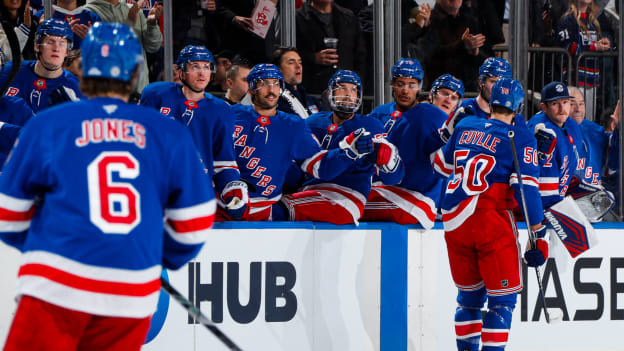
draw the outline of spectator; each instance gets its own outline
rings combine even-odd
[[[24,59],[32,59],[35,57],[33,49],[33,45],[34,31],[37,27],[37,21],[32,19],[32,12],[29,1],[19,0],[3,0],[0,4],[0,16],[10,28],[13,28],[18,38],[20,50]],[[6,27],[0,26],[0,47],[6,56],[8,60],[12,60],[12,53],[5,31]]]
[[[442,110],[429,104],[419,103],[416,99],[424,73],[418,61],[411,59],[401,59],[392,67],[392,78],[394,102],[379,106],[370,115],[385,120],[385,132],[388,133],[387,139],[397,147],[405,165],[405,175],[399,184],[375,183],[370,193],[362,221],[390,221],[402,224],[413,224],[420,223],[424,228],[431,229],[434,224],[441,194],[443,182],[441,177],[434,173],[429,156],[445,143],[440,136],[439,131],[447,117]]]
[[[276,33],[277,18],[273,18],[270,26],[264,39],[253,33],[252,34],[253,22],[251,17],[255,4],[255,0],[223,0],[217,7],[217,12],[223,21],[222,40],[223,48],[228,49],[242,56],[253,60],[252,64],[260,63],[269,61],[274,46],[277,40]]]
[[[445,73],[449,73],[461,79],[468,91],[477,91],[477,74],[479,66],[487,56],[481,50],[487,39],[482,33],[477,15],[468,7],[462,7],[462,0],[438,0],[431,13],[430,23],[425,32],[418,40],[416,44],[416,50],[419,60],[424,64],[426,75],[426,85],[429,86],[438,77]]]
[[[83,97],[80,91],[78,78],[63,68],[64,61],[72,45],[73,34],[68,23],[60,20],[47,19],[37,28],[35,43],[35,51],[37,55],[37,60],[23,62],[17,74],[8,89],[6,95],[22,97],[35,113],[56,104],[70,100],[76,100]],[[0,76],[0,85],[6,81],[13,64],[9,62]]]
[[[578,175],[581,180],[596,185],[600,184],[602,179],[602,171],[604,164],[604,160],[608,147],[610,133],[605,132],[604,128],[596,123],[586,119],[586,113],[584,97],[581,91],[576,87],[569,87],[570,94],[573,98],[571,100],[570,116],[580,127],[583,138],[582,142],[577,142],[577,149],[581,158],[586,158],[585,162],[579,161],[579,167],[582,173]]]
[[[231,51],[227,50],[223,50],[215,56],[215,70],[213,78],[210,82],[206,90],[212,92],[226,92],[228,88],[226,82],[226,73],[228,69],[232,66],[232,61],[235,54]]]
[[[499,3],[503,1],[483,0],[465,0],[463,6],[470,9],[470,12],[475,15],[478,20],[481,34],[485,36],[485,42],[479,50],[480,56],[485,57],[495,56],[492,47],[496,45],[503,45],[505,42],[505,38],[502,27],[502,22],[498,17],[496,10],[495,3]]]
[[[149,72],[147,62],[146,52],[151,53],[155,53],[160,49],[163,39],[158,22],[162,14],[163,8],[161,4],[156,4],[149,12],[147,17],[144,15],[138,2],[134,2],[133,7],[128,7],[124,1],[116,0],[93,0],[85,5],[85,9],[96,13],[104,22],[116,22],[125,23],[129,21],[138,37],[141,43],[143,56],[142,71],[144,73],[139,76],[139,81],[136,88],[139,95],[143,89],[149,82]]]
[[[234,130],[234,145],[242,180],[251,184],[249,188],[250,212],[243,217],[244,220],[269,220],[272,216],[272,208],[281,197],[286,172],[291,165],[291,160],[295,160],[302,170],[319,179],[332,179],[346,170],[355,162],[346,153],[357,150],[356,139],[352,138],[345,141],[343,149],[322,150],[303,119],[298,116],[285,113],[277,110],[278,98],[284,79],[279,69],[271,64],[260,64],[253,67],[247,78],[249,85],[249,93],[252,97],[253,105],[238,105],[231,106],[236,115]],[[220,220],[231,220],[230,216],[220,210],[218,214]]]
[[[371,178],[376,173],[386,184],[395,184],[400,181],[404,173],[403,164],[396,148],[383,137],[384,132],[383,125],[377,120],[355,113],[359,108],[362,95],[361,79],[353,72],[340,70],[329,80],[328,87],[332,111],[318,112],[305,120],[317,140],[321,141],[321,147],[327,150],[341,150],[350,138],[354,138],[365,147],[352,155],[354,162],[343,172],[329,182],[324,180],[310,179],[306,181],[301,191],[283,196],[279,203],[282,207],[281,216],[279,211],[275,211],[274,218],[280,219],[284,217],[291,221],[318,221],[339,224],[357,224],[363,213],[365,204],[371,188]]]
[[[248,86],[247,77],[250,71],[250,67],[244,63],[235,63],[230,67],[226,73],[226,83],[228,87],[227,91],[224,97],[224,101],[230,105],[233,105],[241,102],[248,90]]]
[[[573,62],[573,69],[572,76],[568,76],[568,81],[582,88],[585,98],[586,104],[586,108],[589,113],[590,118],[594,118],[596,105],[594,101],[600,97],[596,96],[594,87],[600,86],[600,58],[589,57],[582,60],[576,64],[578,56],[584,52],[601,52],[611,50],[611,44],[610,40],[602,35],[600,25],[597,19],[598,14],[592,4],[593,0],[570,0],[570,8],[564,15],[558,25],[557,31],[558,35],[559,45],[567,50],[571,55]],[[566,75],[571,72],[564,72],[564,79],[566,79]],[[578,75],[578,81],[575,79]]]
[[[52,18],[67,21],[71,27],[74,34],[74,39],[73,50],[77,50],[80,49],[81,40],[86,37],[89,27],[96,22],[101,20],[100,16],[93,12],[85,9],[84,6],[77,6],[77,0],[56,0],[56,5],[53,5],[52,10]],[[36,19],[41,19],[44,13],[44,10],[40,10],[35,13]],[[76,56],[80,56],[79,52]]]
[[[449,74],[441,75],[433,84],[429,96],[429,102],[443,111],[448,115],[451,115],[457,109],[464,94],[464,87],[462,82],[457,78]]]
[[[344,8],[351,10],[354,14],[354,15],[358,16],[361,10],[365,8],[368,4],[368,0],[334,0],[336,4]]]
[[[312,0],[305,3],[303,7],[296,11],[296,26],[298,49],[303,61],[304,80],[310,93],[321,94],[326,87],[326,83],[337,69],[355,70],[365,81],[366,51],[358,19],[351,11],[336,4],[331,0]],[[338,39],[330,44],[329,39]],[[329,48],[333,45],[337,45],[337,48]]]
[[[319,112],[320,102],[316,97],[307,94],[306,90],[302,84],[303,78],[303,69],[301,56],[295,47],[280,47],[275,50],[273,54],[272,63],[279,67],[284,77],[284,88],[279,99],[278,109],[291,114],[296,114],[306,119],[310,115]]]

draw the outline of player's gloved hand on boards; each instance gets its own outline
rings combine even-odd
[[[391,173],[395,171],[401,160],[397,148],[393,144],[389,142],[383,137],[373,138],[374,152],[370,154],[374,156],[371,161],[374,162],[378,166],[379,170],[385,173]]]
[[[554,130],[545,127],[544,123],[540,123],[535,126],[534,132],[537,143],[538,154],[539,158],[543,160],[547,158],[551,155],[555,148],[557,139],[556,133]]]
[[[246,183],[242,181],[231,181],[226,185],[221,194],[221,198],[227,214],[231,219],[239,219],[243,217],[248,210],[248,204],[249,200],[248,193],[248,187]]]
[[[49,106],[56,105],[65,102],[74,101],[78,101],[79,99],[76,93],[73,89],[62,86],[60,86],[50,93],[49,98]]]
[[[535,246],[525,252],[524,255],[525,260],[528,266],[537,267],[543,265],[548,257],[548,250],[549,246],[547,233],[546,226],[542,226],[542,227],[534,232],[536,239]]]
[[[374,148],[371,133],[367,131],[363,128],[359,128],[347,136],[339,142],[339,147],[344,150],[347,156],[353,160],[358,159],[372,152]]]
[[[444,143],[447,143],[451,136],[457,124],[463,119],[468,116],[474,115],[475,114],[472,108],[468,106],[464,106],[459,108],[451,113],[443,125],[439,130],[440,137]]]

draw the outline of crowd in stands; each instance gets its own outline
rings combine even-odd
[[[362,219],[428,224],[434,221],[442,180],[412,173],[410,168],[428,163],[428,156],[450,138],[437,132],[454,128],[442,123],[456,114],[489,117],[491,88],[499,78],[511,78],[511,67],[496,48],[505,43],[504,23],[507,16],[504,2],[489,0],[447,0],[425,1],[403,0],[403,58],[392,69],[393,101],[367,111],[362,108],[364,97],[372,88],[372,0],[296,0],[296,47],[279,46],[280,23],[279,14],[265,23],[268,27],[264,38],[254,33],[254,10],[261,0],[206,0],[173,4],[174,51],[180,53],[174,66],[174,82],[162,83],[162,5],[153,0],[56,0],[51,20],[44,17],[41,3],[18,0],[3,0],[0,12],[6,29],[13,30],[19,41],[22,68],[5,95],[22,98],[30,110],[29,116],[60,102],[83,99],[80,89],[80,43],[95,21],[124,22],[132,26],[142,45],[142,74],[138,75],[134,99],[186,124],[191,129],[202,126],[201,112],[217,109],[248,128],[249,120],[284,113],[308,121],[279,127],[293,138],[292,145],[307,144],[297,128],[305,128],[321,145],[298,151],[296,146],[273,146],[299,153],[282,155],[289,167],[272,171],[260,161],[270,158],[261,151],[269,143],[268,118],[248,134],[234,128],[234,149],[215,157],[213,147],[203,150],[205,163],[209,159],[220,165],[213,171],[224,179],[214,183],[222,197],[222,218],[320,220],[318,215],[329,209],[338,223],[356,223]],[[561,47],[568,52],[572,64],[548,64],[534,56],[530,69],[543,77],[541,84],[531,81],[525,89],[530,103],[538,95],[537,106],[544,112],[551,103],[540,96],[553,80],[571,91],[563,111],[580,125],[576,157],[589,165],[570,171],[585,174],[577,178],[596,185],[605,182],[611,191],[616,191],[616,110],[615,57],[603,56],[576,61],[579,56],[599,52],[613,52],[618,22],[613,9],[603,0],[543,0],[531,2],[530,42],[532,47]],[[14,34],[1,32],[0,47],[4,56],[0,85],[8,79],[13,54],[7,38]],[[336,165],[341,157],[326,152],[333,149],[341,150],[354,165],[352,174],[342,180]],[[407,135],[424,137],[422,156],[406,156],[407,146],[402,144]],[[430,121],[415,132],[401,122],[426,113]],[[10,145],[25,118],[17,122],[5,119],[2,128],[17,127],[2,144]],[[230,131],[224,126],[219,137],[194,134],[198,145],[219,140]],[[266,139],[264,147],[247,145],[242,136]],[[248,197],[249,205],[243,214],[234,200]],[[369,139],[376,151],[358,149],[357,144]],[[229,168],[238,168],[242,182],[235,176],[226,176]],[[525,125],[530,116],[515,119],[515,125]],[[412,184],[410,178],[417,177],[427,188]],[[347,211],[341,215],[335,204]],[[476,97],[462,100],[469,93]],[[308,204],[317,203],[322,211]],[[369,113],[375,123],[364,117]],[[382,213],[392,207],[391,215]],[[358,132],[363,127],[369,134]]]

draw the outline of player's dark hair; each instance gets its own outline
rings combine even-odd
[[[491,113],[494,114],[494,113],[499,114],[510,115],[514,113],[515,112],[503,106],[495,105],[494,106],[490,106],[491,109]]]
[[[113,93],[125,96],[129,96],[134,90],[134,84],[130,82],[126,82],[119,80],[107,78],[101,78],[83,77],[80,81],[80,89],[83,94],[90,97],[100,96],[104,96],[110,93]],[[137,73],[135,72],[132,79],[134,82],[137,78]]]
[[[281,64],[282,59],[283,55],[289,52],[296,52],[300,57],[301,55],[299,52],[296,47],[294,47],[280,46],[274,50],[272,56],[271,63],[279,67]]]

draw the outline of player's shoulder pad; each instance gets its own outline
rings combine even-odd
[[[393,102],[388,102],[388,103],[380,105],[379,105],[373,109],[370,113],[371,114],[389,114],[393,112],[396,108],[395,103]]]

